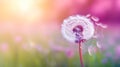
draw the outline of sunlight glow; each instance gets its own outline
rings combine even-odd
[[[43,13],[41,12],[43,12],[42,8],[39,8],[42,6],[38,6],[39,1],[38,3],[37,0],[4,0],[6,1],[3,0],[3,2],[0,7],[1,7],[0,12],[1,10],[0,14],[0,18],[6,21],[6,20],[10,21],[11,20],[17,20],[14,22],[20,22],[24,23],[25,22],[30,23],[36,21],[41,18]]]
[[[32,7],[34,7],[33,3],[34,5],[35,1],[33,0],[19,0],[16,2],[18,7],[16,8],[20,8],[18,9],[22,12],[29,12],[27,11],[31,10]]]

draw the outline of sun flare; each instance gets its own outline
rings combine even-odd
[[[33,22],[37,20],[39,17],[40,19],[40,17],[42,14],[42,9],[38,8],[41,6],[38,6],[38,4],[37,0],[9,0],[11,1],[7,0],[3,1],[5,0],[1,1],[3,2],[0,6],[1,7],[0,12],[0,18],[2,18],[4,20],[16,20],[22,22],[20,21],[25,22]]]

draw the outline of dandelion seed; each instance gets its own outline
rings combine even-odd
[[[97,44],[96,44],[98,48],[102,48],[102,47],[97,41]]]
[[[87,14],[86,17],[88,17],[88,18],[92,16],[89,14]]]
[[[91,19],[96,22],[100,21],[98,20],[100,19],[94,16],[92,16]]]
[[[88,48],[88,52],[91,57],[92,55],[91,48]]]
[[[88,47],[88,52],[91,57],[94,53],[95,55],[96,49],[96,48],[92,46]]]
[[[99,26],[103,28],[107,28],[107,25],[103,25],[102,23],[94,23],[98,26]]]

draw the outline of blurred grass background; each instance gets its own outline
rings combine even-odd
[[[58,33],[51,35],[50,39],[53,39],[51,40],[47,40],[47,39],[44,41],[43,37],[39,35],[34,35],[29,37],[29,39],[24,35],[20,35],[20,34],[16,36],[12,36],[12,34],[8,33],[4,34],[0,34],[1,35],[0,42],[1,46],[0,44],[0,67],[80,67],[79,57],[78,50],[78,45],[72,44],[65,41],[60,32],[59,30]],[[107,33],[104,32],[104,36],[105,36],[102,40],[100,44],[105,44],[100,46],[103,46],[100,48],[98,48],[95,42],[96,42],[96,39],[92,39],[87,42],[83,45],[83,56],[85,67],[119,67],[119,55],[117,60],[116,57],[117,59],[117,53],[116,55],[115,48],[120,45],[116,45],[119,44],[119,41],[113,43],[109,43],[109,39],[111,38],[111,34]],[[91,53],[92,55],[89,54],[88,49],[91,49]],[[119,37],[117,37],[113,40],[117,41],[115,39]],[[92,48],[88,48],[91,47],[92,45]],[[92,49],[96,48],[95,49],[95,50]]]

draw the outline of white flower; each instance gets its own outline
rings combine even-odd
[[[87,40],[91,38],[92,37],[93,37],[95,29],[94,31],[94,25],[92,21],[88,18],[86,16],[74,15],[76,16],[71,16],[63,21],[62,28],[62,33],[65,38],[69,41],[72,42],[76,42],[76,40],[79,41],[83,40]]]

